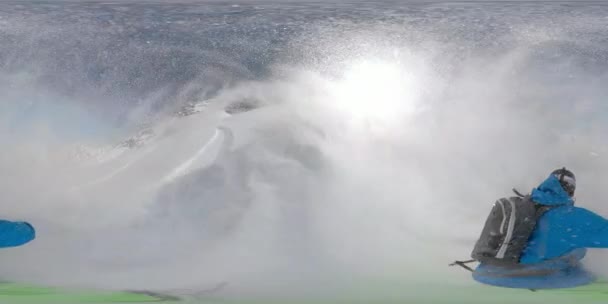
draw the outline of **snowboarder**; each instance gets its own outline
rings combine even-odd
[[[532,289],[565,288],[578,286],[592,283],[596,278],[584,269],[580,262],[586,254],[586,248],[608,248],[608,220],[586,209],[574,206],[574,194],[576,187],[575,174],[564,168],[553,171],[548,178],[528,195],[523,195],[514,189],[517,196],[499,199],[495,204],[471,255],[473,260],[463,262],[459,261],[452,264],[461,266],[473,272],[473,277],[476,281],[486,284],[503,287]],[[475,269],[469,268],[466,264],[478,261],[480,265]]]
[[[35,230],[32,225],[26,222],[14,222],[12,221],[0,220],[0,248],[14,247],[23,245],[31,241],[35,238]]]

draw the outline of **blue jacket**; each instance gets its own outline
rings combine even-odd
[[[15,222],[0,220],[0,248],[13,247],[22,245],[29,242],[35,238],[35,230],[29,223],[23,222]]]
[[[584,258],[587,248],[608,248],[608,220],[586,209],[574,206],[574,202],[561,186],[558,179],[551,174],[538,188],[533,189],[531,194],[532,200],[539,204],[553,207],[540,218],[520,259],[521,268],[518,272],[526,272],[539,275],[510,276],[505,274],[506,270],[483,264],[478,267],[473,275],[476,280],[483,283],[505,287],[541,289],[546,288],[558,288],[571,287],[587,284],[593,281],[594,277],[583,268],[579,261]]]

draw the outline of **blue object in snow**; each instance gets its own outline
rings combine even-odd
[[[26,222],[13,222],[4,220],[0,220],[0,248],[14,247],[23,245],[35,239],[35,230],[32,225]]]
[[[504,287],[538,289],[575,287],[593,282],[594,276],[585,270],[580,263],[586,253],[586,248],[608,248],[608,220],[586,209],[577,207],[554,175],[550,175],[543,183],[533,190],[531,196],[533,201],[541,205],[553,206],[539,220],[520,259],[521,268],[516,270],[481,264],[473,274],[474,279],[482,283]]]
[[[512,288],[535,289],[544,289],[569,288],[588,284],[596,280],[595,276],[584,269],[580,262],[585,255],[586,249],[578,249],[556,259],[548,260],[534,264],[527,264],[515,269],[484,264],[480,264],[473,273],[473,278],[480,283],[502,287]]]

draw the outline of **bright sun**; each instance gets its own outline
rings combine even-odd
[[[373,127],[385,127],[397,123],[415,111],[418,93],[416,80],[412,74],[404,71],[400,65],[379,61],[359,61],[346,70],[342,77],[333,88],[333,103],[341,113],[346,114],[351,123],[360,124]]]

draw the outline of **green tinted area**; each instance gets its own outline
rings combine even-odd
[[[0,283],[0,303],[60,303],[64,304],[73,303],[157,303],[169,300],[161,296],[156,296],[134,292],[117,292],[95,291],[71,290],[64,290],[56,288],[40,287],[30,285],[10,283]]]
[[[181,301],[175,297],[159,294],[136,292],[119,292],[68,290],[11,283],[0,283],[0,303],[60,303],[64,304],[79,303],[150,303],[169,302],[212,304],[310,304],[316,303],[337,304],[427,304],[471,304],[476,303],[483,304],[538,303],[567,304],[608,303],[608,283],[600,282],[590,285],[577,288],[533,291],[514,289],[498,288],[475,284],[464,284],[457,286],[451,284],[439,285],[426,284],[415,287],[400,284],[396,282],[377,282],[349,287],[336,293],[332,296],[328,295],[321,296],[265,298],[235,298],[229,299],[218,297],[186,297]]]

